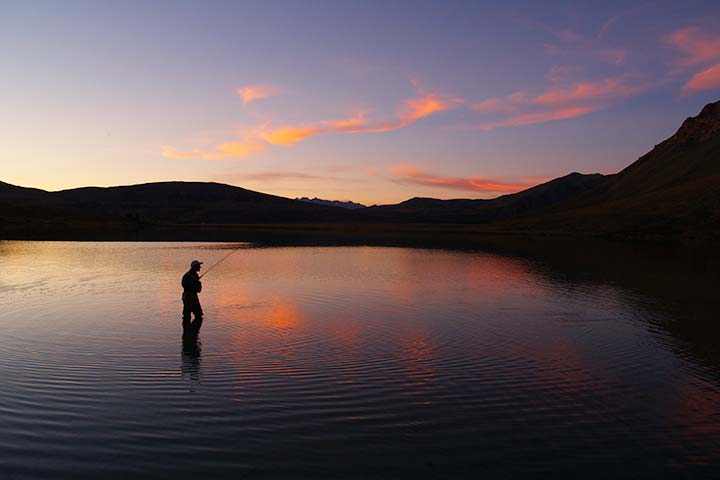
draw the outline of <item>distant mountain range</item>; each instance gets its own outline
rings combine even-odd
[[[345,208],[350,210],[354,210],[366,208],[366,206],[362,204],[351,201],[326,200],[318,198],[299,197],[294,200],[329,206],[335,206]]]
[[[517,193],[488,200],[414,198],[398,204],[368,207],[356,203],[303,198],[293,200],[217,183],[166,182],[104,188],[90,187],[52,192],[0,183],[0,238],[57,238],[65,231],[75,231],[78,237],[95,238],[102,232],[112,231],[122,238],[123,232],[147,231],[159,228],[208,226],[227,228],[251,224],[273,225],[282,224],[304,228],[326,224],[356,226],[349,229],[355,231],[363,225],[402,224],[443,225],[446,232],[449,224],[477,225],[477,231],[538,234],[549,233],[614,236],[695,236],[720,238],[720,101],[705,106],[699,115],[687,119],[676,133],[619,173],[611,175],[573,173]]]
[[[488,200],[481,199],[473,200],[466,199],[442,200],[427,198],[414,198],[396,205],[374,206],[368,208],[363,212],[375,218],[393,222],[406,221],[421,223],[485,223],[514,218],[530,212],[537,212],[568,201],[580,194],[596,187],[603,183],[606,177],[600,174],[588,174],[572,173],[567,175],[517,193],[511,194]]]

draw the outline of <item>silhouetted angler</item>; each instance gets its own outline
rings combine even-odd
[[[195,321],[202,321],[203,312],[197,295],[202,291],[202,286],[198,273],[203,262],[194,259],[191,263],[190,270],[183,275],[181,284],[183,288],[182,301],[183,299],[183,327],[189,326],[191,314],[194,314]]]

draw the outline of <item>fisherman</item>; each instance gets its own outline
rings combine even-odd
[[[203,313],[198,296],[202,289],[202,285],[198,273],[203,262],[197,260],[193,260],[190,266],[190,270],[183,275],[181,283],[183,288],[182,300],[183,302],[183,328],[190,326],[190,321],[191,313],[194,314],[194,318],[195,322],[202,322]]]

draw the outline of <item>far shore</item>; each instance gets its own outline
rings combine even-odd
[[[527,241],[531,242],[552,240],[579,241],[591,241],[598,240],[664,243],[684,243],[717,244],[720,238],[703,234],[654,231],[645,231],[602,234],[577,231],[547,230],[522,230],[509,228],[494,224],[431,224],[409,223],[378,224],[362,223],[345,224],[335,223],[312,224],[201,224],[149,225],[129,226],[112,224],[104,225],[90,224],[67,226],[56,224],[46,224],[34,226],[19,225],[12,229],[7,225],[0,230],[0,240],[95,241],[181,241],[256,242],[270,244],[377,245],[424,245],[443,244],[460,246],[499,240]]]

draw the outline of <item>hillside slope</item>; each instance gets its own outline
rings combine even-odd
[[[332,222],[345,221],[350,213],[342,208],[307,203],[218,183],[182,182],[162,182],[128,186],[102,188],[92,187],[61,191],[54,194],[67,205],[111,216],[133,217],[146,222],[170,224],[184,224],[207,223],[211,224]]]
[[[108,229],[119,231],[134,230],[153,226],[210,224],[215,225],[260,223],[332,223],[352,221],[353,213],[342,208],[302,202],[217,183],[181,182],[162,182],[137,185],[102,188],[90,187],[55,192],[19,187],[4,183],[0,183],[0,236],[12,236],[16,233],[37,237],[69,229],[93,231]]]
[[[602,174],[588,174],[572,173],[567,175],[517,193],[511,194],[488,200],[480,199],[473,200],[467,199],[443,200],[427,198],[416,198],[394,205],[370,207],[363,211],[364,214],[383,221],[433,223],[486,223],[515,217],[519,215],[538,212],[550,207],[567,201],[580,194],[596,187],[606,180]]]
[[[699,115],[687,119],[673,136],[659,144],[632,164],[597,187],[541,215],[530,215],[504,222],[502,227],[513,230],[530,230],[563,231],[596,235],[671,235],[717,237],[720,233],[720,101],[705,106]]]

